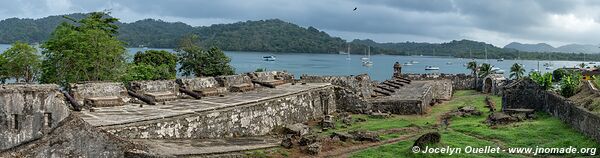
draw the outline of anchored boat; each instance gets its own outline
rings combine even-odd
[[[426,65],[425,70],[439,70],[440,68],[436,66],[427,66]]]
[[[273,55],[269,56],[264,56],[263,59],[265,61],[275,61],[276,60],[275,56],[271,56]]]

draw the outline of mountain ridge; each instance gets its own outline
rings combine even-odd
[[[548,44],[544,43],[531,44],[527,44],[516,42],[512,42],[503,47],[504,48],[510,48],[522,51],[535,52],[552,52],[573,53],[581,53],[596,54],[600,53],[600,49],[599,47],[600,45],[582,44],[569,44],[557,47],[554,47]]]

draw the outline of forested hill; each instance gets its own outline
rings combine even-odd
[[[159,48],[175,48],[179,39],[184,35],[192,33],[198,34],[201,38],[201,44],[207,46],[216,46],[224,50],[241,51],[297,52],[316,53],[329,53],[336,52],[345,47],[346,41],[336,37],[332,37],[324,32],[312,27],[305,28],[300,26],[277,19],[253,21],[239,22],[231,24],[218,24],[210,26],[200,27],[193,27],[184,23],[179,22],[173,23],[150,19],[146,19],[130,23],[119,23],[119,38],[127,43],[129,47],[145,46]],[[40,43],[47,39],[56,26],[62,22],[69,21],[61,16],[50,16],[39,19],[23,19],[13,18],[0,21],[0,43],[12,43],[16,41],[22,41],[30,43]],[[82,18],[86,14],[71,14],[66,16],[77,19]]]
[[[525,59],[581,60],[586,59],[600,60],[600,54],[589,55],[570,53],[538,53],[522,51],[510,48],[500,48],[487,43],[468,40],[455,40],[445,43],[418,43],[414,42],[392,43],[378,43],[371,40],[354,40],[348,43],[339,37],[333,37],[313,27],[301,27],[295,24],[276,19],[240,22],[229,24],[217,24],[209,26],[195,27],[179,22],[167,22],[151,19],[147,19],[129,23],[119,23],[119,38],[128,44],[128,48],[142,46],[158,48],[174,48],[178,46],[178,41],[182,36],[193,33],[200,36],[200,43],[205,47],[216,46],[224,50],[235,51],[293,52],[310,53],[336,53],[340,51],[346,51],[349,44],[352,54],[364,54],[369,46],[372,54],[422,55],[448,56],[466,58],[486,58],[485,51],[487,49],[487,58],[497,58],[514,59],[518,58]],[[0,21],[0,43],[8,44],[17,41],[22,41],[30,43],[41,43],[48,38],[57,25],[68,20],[60,16],[51,16],[39,19],[23,19],[13,18]],[[85,14],[78,13],[65,15],[76,19],[83,18]]]
[[[249,21],[230,24],[219,24],[206,27],[200,27],[194,30],[194,33],[200,35],[201,43],[207,46],[216,46],[225,50],[244,51],[258,51],[281,52],[295,52],[318,53],[337,53],[339,49],[345,47],[346,41],[340,38],[331,36],[324,32],[312,27],[304,28],[294,24],[282,21],[277,19],[271,20]]]
[[[391,54],[412,55],[441,56],[447,56],[469,58],[471,57],[476,58],[485,58],[485,53],[486,49],[488,58],[501,58],[501,56],[505,58],[510,58],[517,57],[517,50],[513,49],[503,49],[487,43],[468,40],[455,40],[445,43],[420,43],[414,42],[392,43],[377,43],[369,39],[363,40],[354,39],[351,43],[356,44],[360,44],[369,46],[376,47],[388,50]],[[516,56],[511,56],[512,52]]]

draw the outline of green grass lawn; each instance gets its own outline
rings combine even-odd
[[[367,118],[366,122],[355,124],[345,129],[337,129],[340,130],[353,130],[357,129],[372,130],[378,130],[405,127],[411,124],[415,124],[421,126],[427,126],[435,123],[441,114],[465,105],[473,105],[485,113],[481,116],[461,117],[454,117],[448,130],[440,130],[442,137],[440,146],[444,147],[446,146],[463,148],[467,146],[478,147],[492,146],[493,147],[500,146],[501,148],[516,147],[567,147],[572,146],[576,148],[582,147],[591,148],[598,148],[600,145],[593,140],[579,133],[559,120],[544,113],[537,113],[538,118],[532,120],[501,126],[493,129],[482,123],[490,112],[484,106],[485,95],[474,91],[457,91],[454,95],[452,100],[439,105],[434,106],[428,115],[420,116],[397,116],[387,119],[374,119],[361,115],[357,117]],[[353,157],[434,157],[449,156],[446,154],[413,154],[410,149],[416,137],[409,140],[387,145],[372,148],[354,153]],[[466,153],[452,155],[449,157],[528,157],[533,155],[512,155],[504,152],[493,154],[464,154]],[[584,156],[584,155],[571,154],[567,155],[541,155],[544,156],[569,157]],[[501,98],[493,95],[492,98],[496,103],[498,109],[501,104]]]

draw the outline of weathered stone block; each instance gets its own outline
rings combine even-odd
[[[40,84],[36,85],[1,85],[0,92],[0,151],[40,138],[45,134],[58,126],[60,122],[68,116],[70,112],[69,108],[65,102],[65,98],[59,90],[58,85],[50,84]]]
[[[122,83],[114,82],[86,82],[84,83],[70,84],[69,87],[70,93],[73,97],[77,101],[86,108],[89,108],[89,106],[85,106],[84,102],[85,98],[111,97],[117,97],[122,98],[123,102],[127,102],[131,99],[127,93],[127,89],[125,87]],[[120,106],[121,104],[110,105],[113,106]]]

